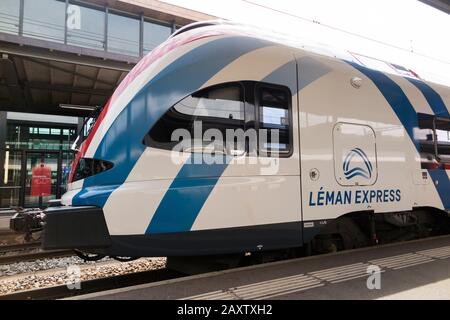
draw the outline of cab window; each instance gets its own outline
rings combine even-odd
[[[244,101],[244,89],[242,85],[238,83],[232,83],[223,85],[211,87],[197,92],[185,98],[172,107],[153,127],[144,139],[144,143],[149,146],[162,149],[171,150],[180,142],[177,137],[172,136],[177,129],[185,129],[190,135],[190,141],[184,141],[184,152],[195,152],[197,148],[203,149],[214,141],[214,150],[220,152],[225,152],[224,147],[222,143],[226,136],[226,129],[244,129],[245,116]]]
[[[236,156],[243,155],[270,157],[274,156],[285,157],[290,157],[292,149],[291,93],[286,87],[249,81],[244,81],[217,85],[203,89],[186,97],[177,103],[164,114],[150,130],[144,139],[144,144],[150,147],[168,150],[173,150],[177,146],[177,151],[190,152],[203,152],[207,150]],[[189,132],[189,141],[182,140],[184,144],[181,151],[179,147],[180,140],[176,133],[178,129],[184,129],[185,132]],[[229,131],[235,133],[233,139],[229,141]]]

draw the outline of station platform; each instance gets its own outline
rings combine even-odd
[[[11,217],[15,214],[15,211],[9,210],[0,210],[0,231],[9,231],[9,226]]]
[[[210,273],[194,276],[79,296],[71,299],[91,299],[98,300],[131,299],[135,300],[148,299],[228,300],[233,299],[247,300],[266,299],[418,299],[450,299],[450,236],[438,237],[395,244],[285,261]]]

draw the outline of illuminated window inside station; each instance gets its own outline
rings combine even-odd
[[[75,140],[77,135],[75,127],[69,128],[54,128],[47,126],[38,126],[15,123],[8,124],[6,146],[11,149],[43,150],[59,150],[68,151]]]

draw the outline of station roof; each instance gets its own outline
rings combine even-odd
[[[91,111],[72,109],[60,109],[61,104],[93,107],[104,106],[116,87],[139,60],[139,57],[125,55],[31,38],[13,34],[0,33],[0,111],[10,111],[79,116],[87,116]],[[142,15],[155,20],[180,26],[199,21],[214,19],[215,17],[155,0],[90,0],[91,3],[132,14]]]
[[[50,60],[42,58],[17,55],[3,54],[0,58],[0,105],[7,106],[8,111],[28,112],[50,114],[64,113],[66,115],[82,116],[90,112],[81,110],[60,110],[60,104],[84,106],[103,106],[111,95],[114,89],[126,75],[127,71],[100,64],[95,66],[80,62],[74,61]]]
[[[138,60],[130,61],[120,61],[113,55],[104,52],[104,57],[92,55],[87,55],[85,49],[72,50],[67,46],[46,43],[49,47],[45,48],[40,44],[40,40],[33,39],[29,40],[19,37],[0,34],[0,110],[9,111],[85,116],[91,112],[79,110],[62,110],[59,105],[63,104],[89,106],[103,106],[111,95],[116,87]],[[2,38],[12,38],[10,42],[1,42]],[[17,39],[19,43],[14,43]]]

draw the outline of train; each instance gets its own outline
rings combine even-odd
[[[327,252],[415,238],[448,232],[450,205],[450,86],[425,81],[411,69],[347,51],[300,43],[285,37],[231,22],[209,21],[189,25],[178,30],[166,41],[143,58],[119,85],[106,105],[98,113],[86,136],[76,141],[77,154],[70,174],[67,194],[44,210],[18,214],[10,223],[15,231],[32,230],[30,223],[42,231],[42,247],[47,250],[75,249],[89,257],[189,257],[297,250]]]

